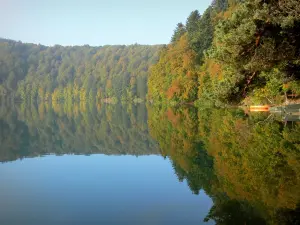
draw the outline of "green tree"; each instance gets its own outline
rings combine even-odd
[[[186,32],[186,28],[185,25],[181,24],[183,23],[178,23],[175,30],[174,31],[173,35],[171,39],[171,42],[174,43],[180,39]]]

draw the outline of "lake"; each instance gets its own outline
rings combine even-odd
[[[239,109],[199,109],[191,107],[179,107],[149,106],[142,104],[94,104],[87,102],[62,104],[44,103],[38,105],[21,103],[1,103],[0,116],[0,196],[0,223],[12,225],[69,224],[234,224],[298,224],[300,212],[300,122],[283,123],[279,118],[263,113],[248,114]]]

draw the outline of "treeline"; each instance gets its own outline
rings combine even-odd
[[[0,162],[4,162],[31,157],[43,156],[50,154],[60,155],[69,154],[77,154],[84,155],[95,154],[118,155],[142,155],[159,154],[159,150],[157,145],[148,133],[147,120],[147,111],[144,104],[128,105],[125,107],[119,104],[115,105],[100,105],[90,104],[86,102],[74,102],[73,105],[65,104],[55,104],[47,102],[37,105],[24,103],[12,105],[10,102],[7,106],[2,102],[0,109]]]
[[[12,96],[16,99],[27,101],[87,101],[91,99],[112,99],[127,100],[131,101],[135,99],[144,100],[147,93],[147,79],[149,67],[157,62],[159,50],[161,46],[147,46],[139,45],[123,46],[125,45],[115,46],[91,47],[87,45],[83,46],[65,47],[57,45],[53,47],[47,47],[42,45],[30,44],[26,44],[4,39],[0,39],[0,96]]]
[[[170,158],[179,181],[186,180],[191,190],[196,194],[202,189],[213,199],[214,204],[204,221],[212,220],[219,224],[274,224],[279,225],[298,224],[299,220],[300,200],[300,176],[299,155],[300,147],[299,143],[300,123],[291,123],[286,125],[279,121],[266,120],[268,115],[264,114],[257,114],[247,115],[243,110],[222,110],[218,109],[198,110],[194,108],[163,108],[156,106],[149,109],[148,125],[151,136],[158,141],[162,155]]]
[[[176,28],[169,44],[161,50],[159,62],[152,68],[149,79],[149,100],[156,102],[198,102],[198,105],[217,105],[236,102],[253,103],[278,103],[283,101],[285,96],[291,95],[295,96],[300,94],[300,9],[298,0],[260,0],[256,1],[248,0],[215,0],[201,16],[197,10],[191,13],[185,24],[179,23]]]

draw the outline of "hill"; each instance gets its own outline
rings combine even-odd
[[[127,46],[123,45],[111,46],[92,47],[87,45],[83,46],[61,46],[57,45],[50,47],[34,44],[27,44],[5,39],[0,39],[0,96],[14,96],[14,98],[30,101],[69,100],[78,100],[85,101],[90,99],[119,98],[117,99],[130,100],[137,98],[144,99],[147,92],[147,80],[149,67],[157,62],[161,46],[133,45]]]

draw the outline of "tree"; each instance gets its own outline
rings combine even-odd
[[[171,39],[171,43],[174,43],[180,39],[186,32],[186,28],[182,23],[178,23],[174,31],[173,35]]]
[[[277,79],[277,82],[282,84],[299,78],[299,70],[294,70],[299,67],[299,32],[297,32],[300,22],[298,17],[285,6],[294,3],[294,1],[287,1],[283,5],[281,1],[272,1],[265,3],[262,1],[246,1],[245,3],[241,3],[231,17],[220,22],[215,29],[215,40],[214,45],[210,53],[210,58],[216,59],[223,67],[225,72],[223,78],[218,81],[219,86],[217,96],[224,101],[239,101],[249,95],[255,88],[262,92],[264,88],[268,88],[267,84]],[[282,94],[278,88],[277,93]]]
[[[150,66],[157,62],[159,56],[158,52],[161,46],[134,45],[128,46],[114,46],[92,47],[88,46],[74,47],[65,47],[59,46],[49,47],[38,45],[21,43],[3,39],[0,43],[0,59],[1,63],[0,68],[0,73],[1,95],[15,96],[24,99],[47,101],[54,95],[54,99],[58,99],[57,93],[54,94],[55,89],[60,89],[62,93],[59,99],[66,101],[80,100],[80,90],[85,89],[86,95],[90,98],[95,98],[98,89],[102,89],[102,98],[105,94],[110,97],[120,98],[126,94],[128,90],[131,91],[132,100],[137,97],[136,85],[130,90],[130,80],[136,77],[142,77],[147,78],[139,80],[139,94],[145,98],[146,84]],[[111,84],[107,87],[108,79]],[[40,93],[44,93],[44,98]],[[39,98],[35,98],[38,94]]]

